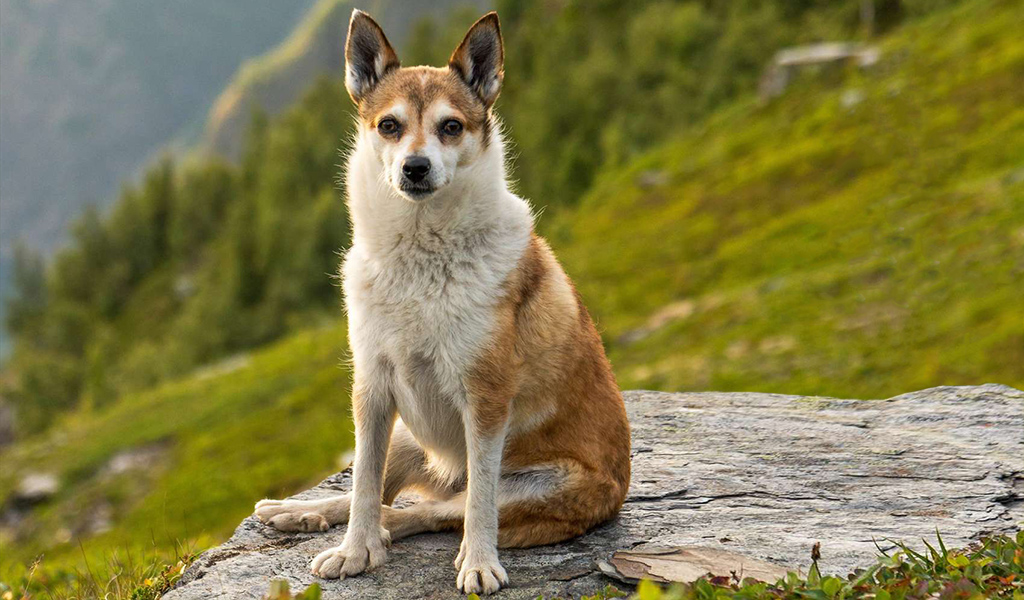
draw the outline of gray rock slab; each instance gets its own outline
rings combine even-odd
[[[633,476],[628,498],[618,518],[571,542],[533,549],[501,551],[512,585],[496,597],[513,599],[590,594],[612,581],[597,573],[594,563],[614,551],[642,546],[700,546],[720,549],[806,572],[813,543],[821,541],[821,570],[839,574],[873,563],[877,544],[884,548],[899,540],[918,545],[940,531],[947,546],[962,546],[985,534],[1016,530],[1024,520],[1024,391],[990,383],[984,386],[935,388],[883,400],[848,400],[752,393],[662,393],[639,391],[625,393],[633,434]],[[318,581],[309,573],[308,563],[318,552],[341,543],[344,525],[319,534],[284,534],[248,517],[225,544],[205,552],[188,570],[177,588],[164,596],[169,600],[240,598],[261,598],[272,579],[286,579],[295,591]],[[345,581],[319,581],[326,599],[456,598],[454,561],[460,541],[456,534],[428,534],[395,542],[383,568]],[[348,471],[332,476],[296,498],[322,497],[350,490]]]

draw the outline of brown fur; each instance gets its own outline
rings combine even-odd
[[[472,414],[483,434],[497,432],[510,422],[528,422],[533,415],[548,415],[536,428],[509,431],[502,464],[502,474],[540,467],[557,472],[559,483],[553,495],[534,501],[510,501],[499,506],[499,547],[526,547],[554,543],[575,537],[615,515],[625,499],[630,477],[630,433],[623,402],[597,332],[579,296],[544,241],[535,235],[519,264],[506,283],[506,298],[496,309],[497,331],[467,382]],[[401,490],[414,488],[432,498],[407,509],[391,509],[384,512],[385,525],[395,539],[425,531],[461,529],[466,481],[442,482],[432,476],[423,452],[404,428],[397,429],[390,448],[384,486],[384,504],[390,504]]]
[[[443,99],[451,105],[461,119],[467,131],[472,132],[479,131],[489,126],[490,118],[489,112],[456,73],[447,68],[439,68],[423,66],[394,70],[385,75],[379,85],[358,105],[359,118],[375,126],[388,115],[385,111],[392,106],[396,99],[400,98],[408,102],[415,118],[415,123],[419,125],[423,113],[428,107],[439,99]]]
[[[497,331],[487,351],[480,359],[468,385],[476,399],[471,411],[484,428],[497,428],[510,411],[523,420],[531,414],[551,414],[536,430],[512,432],[506,443],[502,468],[503,473],[541,465],[557,467],[564,478],[558,497],[533,504],[501,506],[500,534],[502,546],[526,546],[549,543],[574,536],[613,516],[623,503],[629,483],[629,428],[623,402],[597,332],[581,300],[544,241],[536,235],[508,283],[506,300],[496,310]]]

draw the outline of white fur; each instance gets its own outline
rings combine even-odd
[[[352,91],[353,94],[357,96],[365,92],[366,87],[366,83],[360,75],[356,67],[349,63],[346,68],[346,74],[345,81],[347,89]]]
[[[498,487],[500,476],[503,445],[506,432],[505,428],[489,436],[481,436],[474,428],[472,420],[467,413],[464,418],[468,443],[469,485],[467,489],[464,524],[464,538],[455,566],[460,570],[457,579],[457,587],[466,593],[483,591],[488,594],[498,590],[508,577],[498,560],[497,542],[498,538]]]
[[[371,144],[382,165],[382,175],[387,183],[393,187],[395,191],[409,200],[420,201],[425,199],[410,196],[397,188],[403,177],[402,167],[406,159],[412,156],[420,156],[429,159],[431,167],[426,181],[436,190],[451,184],[458,169],[479,157],[481,149],[481,141],[477,136],[465,135],[458,145],[442,143],[436,133],[437,127],[449,119],[457,118],[458,114],[446,101],[433,102],[421,116],[413,114],[405,102],[399,101],[380,113],[396,119],[405,130],[420,129],[426,131],[427,135],[420,137],[409,132],[396,143],[373,133],[367,137],[360,136],[360,143],[365,139]]]
[[[380,474],[389,431],[382,434],[378,419],[397,413],[427,454],[436,473],[451,480],[469,475],[463,548],[458,585],[466,591],[493,591],[507,580],[497,555],[497,493],[504,434],[484,438],[467,417],[469,403],[464,382],[494,330],[493,310],[505,293],[503,285],[529,245],[533,221],[528,204],[507,190],[501,137],[494,131],[489,146],[467,132],[459,145],[443,145],[432,134],[422,149],[383,140],[375,130],[361,123],[347,173],[348,199],[353,225],[353,242],[342,268],[356,378],[374,393],[364,394],[365,417],[377,424],[358,424],[355,476],[350,525],[342,546],[322,562],[333,568],[332,557],[350,547],[370,549],[371,559],[380,516]],[[437,173],[437,190],[426,199],[412,201],[397,190],[395,172],[409,152],[429,156]],[[426,110],[424,119],[441,120],[451,108],[441,103]],[[403,113],[405,107],[395,106],[392,114]]]

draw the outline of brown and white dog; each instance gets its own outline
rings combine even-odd
[[[473,25],[444,68],[402,66],[382,30],[367,14],[354,10],[348,31],[346,86],[358,108],[358,133],[347,167],[348,204],[353,225],[353,243],[342,266],[355,373],[352,400],[356,432],[353,493],[317,501],[260,501],[255,515],[281,531],[324,531],[334,524],[349,522],[342,545],[321,552],[311,563],[312,573],[327,578],[345,578],[383,565],[390,541],[421,532],[464,529],[456,564],[459,590],[490,594],[508,582],[496,548],[551,544],[579,535],[616,514],[626,497],[630,473],[630,433],[623,402],[590,315],[547,244],[534,233],[530,205],[508,190],[502,137],[491,110],[503,78],[503,49],[497,14],[489,13]],[[402,510],[390,506],[402,490],[415,490],[427,499]]]

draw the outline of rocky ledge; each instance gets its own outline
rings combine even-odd
[[[576,540],[554,546],[501,552],[512,585],[497,598],[576,597],[615,582],[607,577],[653,573],[664,565],[656,557],[667,548],[687,547],[674,556],[698,556],[698,566],[672,572],[695,572],[706,568],[758,572],[773,566],[806,572],[813,544],[821,542],[821,571],[842,574],[871,563],[878,551],[897,539],[915,544],[940,532],[947,545],[959,546],[988,533],[1014,530],[1024,521],[1024,391],[991,385],[935,388],[883,400],[864,401],[749,393],[625,393],[633,431],[633,474],[631,491],[619,517]],[[344,526],[319,534],[284,534],[249,518],[243,521],[229,541],[202,554],[166,599],[261,598],[272,579],[286,579],[295,590],[317,581],[308,571],[309,560],[322,550],[341,542]],[[460,542],[455,534],[429,534],[395,542],[386,565],[371,573],[343,581],[320,581],[326,599],[396,599],[456,597],[453,562]],[[314,498],[349,490],[351,475],[346,471],[295,497]],[[610,561],[613,552],[632,550]]]

